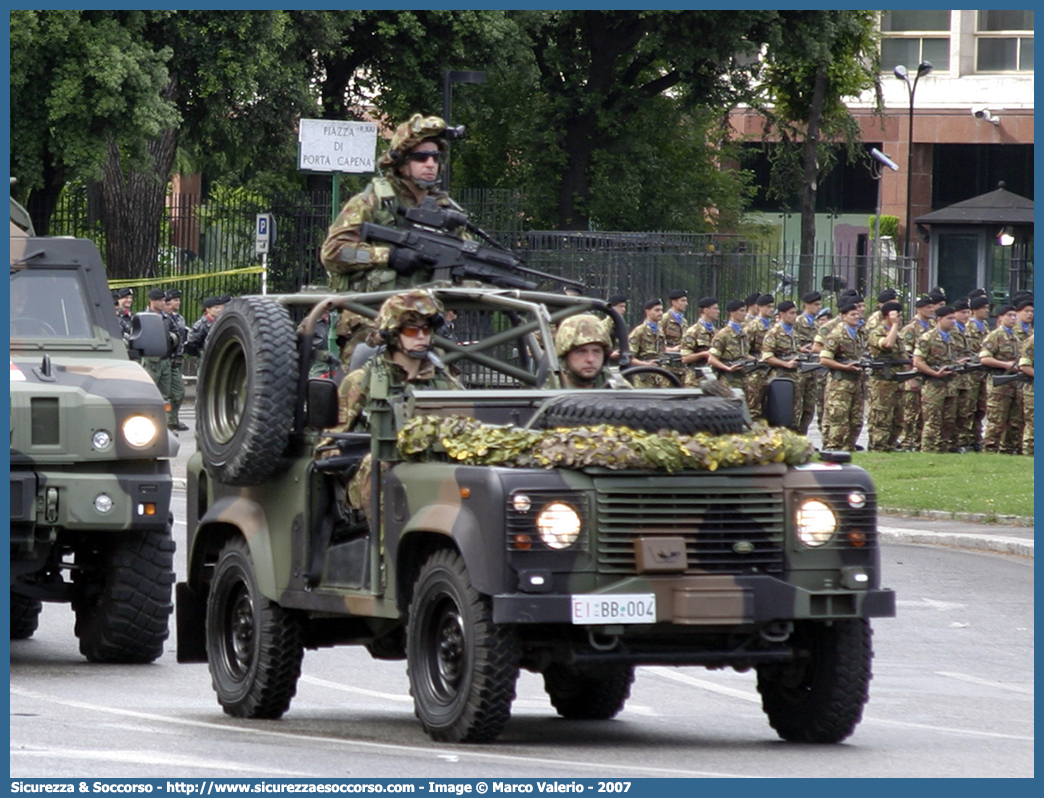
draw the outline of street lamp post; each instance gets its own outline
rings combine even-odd
[[[465,71],[443,70],[443,117],[448,129],[450,125],[451,97],[451,83],[484,83],[486,79],[486,73],[482,71]],[[451,137],[447,135],[446,144],[446,162],[442,165],[441,176],[442,190],[448,191],[450,176],[449,141]]]
[[[922,61],[917,68],[917,72],[912,83],[909,78],[908,71],[904,65],[899,65],[894,68],[894,76],[905,83],[909,93],[908,151],[905,233],[904,238],[904,254],[908,259],[911,255],[909,250],[912,208],[912,179],[913,175],[912,164],[913,131],[914,111],[914,100],[917,83],[921,77],[931,72],[933,67],[929,61]]]

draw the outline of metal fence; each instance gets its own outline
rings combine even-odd
[[[582,281],[589,295],[602,297],[621,292],[630,299],[629,322],[639,322],[641,305],[652,296],[664,298],[671,289],[685,288],[692,299],[714,295],[721,303],[757,291],[772,293],[777,301],[787,298],[797,300],[798,249],[758,245],[739,236],[674,232],[566,232],[525,230],[522,193],[517,190],[463,190],[456,196],[475,222],[536,269]],[[179,288],[183,291],[182,312],[190,322],[200,313],[202,300],[209,295],[256,293],[261,290],[260,259],[254,252],[255,214],[270,211],[277,221],[277,238],[267,259],[267,290],[272,293],[297,291],[301,286],[326,284],[326,275],[317,257],[331,218],[330,191],[264,197],[243,192],[213,191],[204,202],[196,195],[169,195],[154,277],[141,280],[141,287]],[[829,304],[843,287],[857,288],[870,298],[884,287],[898,287],[905,297],[912,296],[910,263],[886,254],[875,266],[873,257],[856,251],[842,252],[823,244],[811,260],[815,287]],[[92,237],[104,251],[96,197],[84,189],[67,191],[51,221],[51,234]],[[136,309],[144,304],[142,291],[137,292]],[[550,282],[541,288],[561,290]]]

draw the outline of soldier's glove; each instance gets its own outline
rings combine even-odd
[[[390,253],[388,264],[394,271],[401,275],[410,275],[419,270],[430,266],[434,261],[428,256],[407,248],[396,248]]]
[[[175,368],[181,368],[183,364],[183,358],[179,356],[172,357],[172,366]]]

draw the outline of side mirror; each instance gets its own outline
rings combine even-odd
[[[132,330],[128,344],[132,358],[149,357],[165,357],[168,353],[168,342],[166,326],[162,317],[156,313],[146,312],[139,312],[132,317]]]
[[[306,420],[307,427],[318,429],[326,429],[336,426],[339,420],[339,408],[338,385],[332,380],[324,378],[313,378],[308,381],[307,409]]]
[[[766,421],[770,426],[792,428],[794,423],[794,406],[795,384],[791,379],[778,378],[769,381],[766,392],[764,408],[764,416]]]

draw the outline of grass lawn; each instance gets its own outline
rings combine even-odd
[[[875,481],[879,507],[904,511],[939,510],[954,512],[982,513],[992,516],[1000,515],[1033,516],[1033,457],[978,453],[956,454],[900,453],[853,453],[853,463],[866,469]]]

